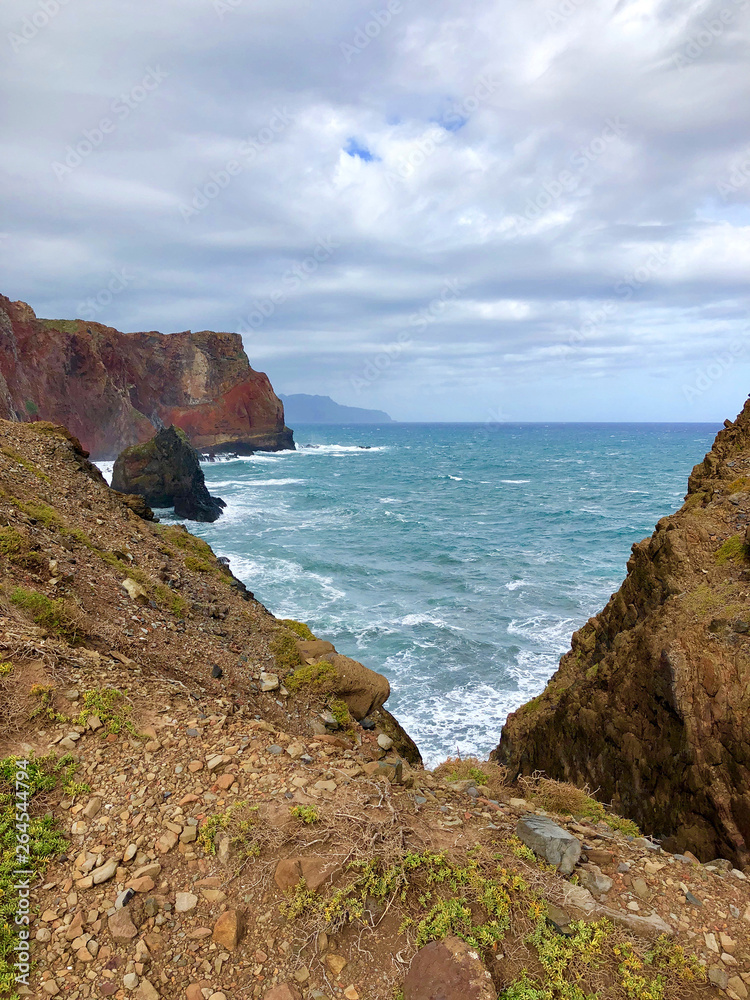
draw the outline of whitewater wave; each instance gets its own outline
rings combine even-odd
[[[528,479],[501,479],[500,482],[504,484],[528,484],[532,481]]]
[[[113,474],[114,461],[99,461],[101,462],[92,463],[97,467],[104,477],[109,486],[111,484]]]
[[[561,653],[565,652],[569,648],[571,635],[576,630],[576,621],[571,618],[554,618],[543,615],[534,615],[525,620],[512,619],[507,628],[507,632],[512,635],[520,636],[537,644],[553,648]]]
[[[383,452],[391,450],[388,446],[373,446],[330,444],[303,444],[298,446],[298,453],[306,456],[327,455],[363,454]]]

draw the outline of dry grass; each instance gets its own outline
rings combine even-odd
[[[610,827],[635,836],[640,834],[638,827],[631,821],[610,813],[604,805],[593,797],[595,793],[586,785],[580,788],[570,783],[556,781],[547,777],[541,772],[535,772],[533,775],[519,778],[518,785],[525,797],[547,812],[565,816],[582,817],[590,820],[606,822]]]
[[[497,799],[503,789],[507,789],[509,783],[507,767],[486,761],[482,761],[475,757],[457,758],[448,758],[434,769],[435,776],[449,782],[458,781],[473,781],[479,786],[486,787],[489,791],[489,798]]]

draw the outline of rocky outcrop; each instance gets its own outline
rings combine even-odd
[[[734,424],[727,421],[709,455],[693,470],[685,505],[677,514],[660,520],[652,537],[634,545],[625,582],[603,611],[572,636],[572,646],[542,696],[509,717],[495,756],[516,775],[542,770],[553,778],[588,784],[605,801],[658,836],[672,849],[689,849],[704,861],[722,856],[742,867],[750,861],[750,563],[748,556],[748,526],[750,522],[750,401]]]
[[[121,453],[114,465],[112,487],[116,491],[141,497],[150,507],[173,507],[177,516],[200,522],[213,522],[218,519],[226,505],[223,500],[209,494],[196,452],[191,446],[185,433],[173,426],[159,432],[149,441],[144,444],[132,446]]]
[[[126,334],[101,324],[82,321],[39,320],[29,305],[0,296],[0,417],[15,421],[42,419],[65,425],[97,460],[115,458],[124,448],[149,440],[156,430],[173,424],[183,429],[196,449],[211,452],[229,451],[246,454],[258,450],[274,451],[294,448],[292,433],[285,425],[283,404],[275,394],[266,375],[251,369],[239,334],[206,332],[163,335],[155,332]]]

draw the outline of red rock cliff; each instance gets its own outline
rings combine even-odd
[[[125,447],[151,439],[156,429],[173,424],[185,430],[195,448],[206,451],[272,451],[293,448],[292,432],[285,427],[283,404],[275,394],[267,376],[251,369],[239,334],[206,332],[164,335],[156,332],[125,334],[97,323],[38,319],[29,305],[0,296],[0,416],[17,422],[38,418],[65,425],[97,459],[114,459]]]
[[[508,717],[496,756],[516,774],[543,770],[552,778],[588,783],[603,801],[611,801],[619,812],[636,820],[644,829],[667,838],[667,847],[691,850],[705,862],[721,856],[741,866],[750,864],[750,505],[750,401],[734,423],[727,421],[710,454],[693,470],[685,505],[677,514],[661,519],[652,537],[634,545],[626,580],[604,609],[573,636],[572,646],[542,696]]]

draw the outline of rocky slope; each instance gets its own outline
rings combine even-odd
[[[750,896],[746,874],[725,862],[703,867],[694,858],[671,856],[573,788],[531,780],[511,789],[497,765],[450,761],[433,773],[422,769],[418,750],[383,707],[389,683],[295,622],[277,620],[249,594],[205,543],[176,526],[153,523],[142,501],[111,491],[69,434],[44,423],[0,424],[0,996],[198,1000],[391,1000],[403,989],[404,1000],[428,1000],[431,984],[441,983],[447,1000],[558,1000],[563,997],[747,1000],[750,977]],[[23,965],[25,939],[16,929],[15,797],[25,774],[31,787],[32,866],[39,874],[31,880],[28,983],[13,981],[14,956]],[[562,828],[539,822],[552,814]]]
[[[12,420],[42,419],[64,424],[97,459],[113,459],[126,447],[148,440],[159,428],[173,424],[186,430],[194,447],[203,451],[247,452],[294,448],[291,430],[285,427],[283,405],[275,394],[266,375],[251,369],[238,334],[208,332],[163,335],[155,332],[126,334],[100,324],[82,321],[40,320],[29,305],[0,296],[0,417]]]
[[[652,537],[634,545],[625,582],[603,610],[572,637],[572,646],[542,696],[508,718],[496,755],[515,774],[542,770],[552,777],[589,784],[600,797],[678,850],[689,849],[704,861],[723,856],[745,866],[750,858],[750,565],[747,534],[750,521],[750,401],[734,423],[727,421],[712,450],[691,475],[686,503],[678,513],[660,520]]]

